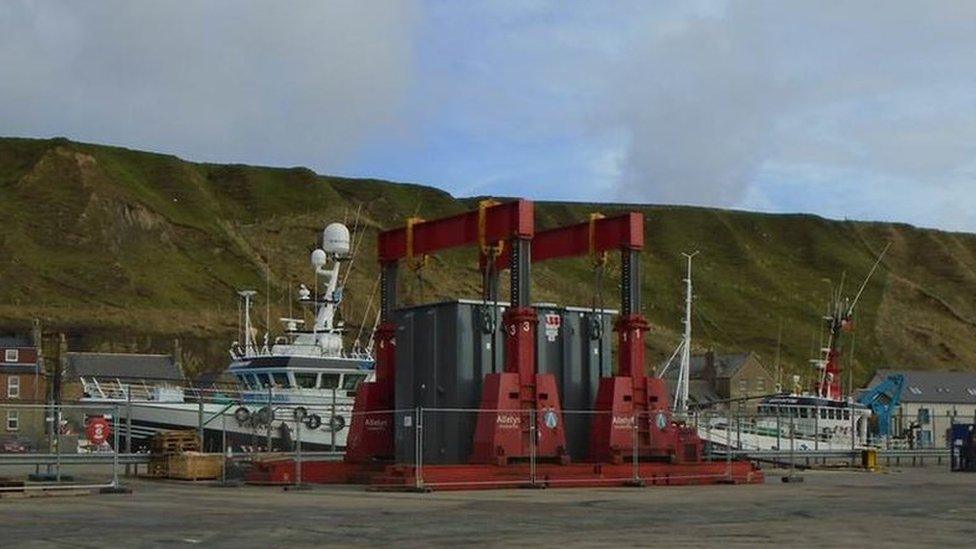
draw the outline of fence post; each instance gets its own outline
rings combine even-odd
[[[636,410],[633,415],[633,422],[632,431],[633,435],[632,462],[632,482],[634,486],[641,486],[642,482],[640,477],[639,466],[639,424],[640,412]]]
[[[781,451],[781,406],[775,406],[776,414],[776,440],[777,438],[776,447],[777,451]],[[766,409],[768,410],[768,406]]]
[[[302,464],[302,441],[301,432],[302,422],[300,418],[296,417],[296,482],[299,487],[303,485]]]
[[[126,453],[130,455],[132,454],[132,411],[131,390],[131,386],[127,391],[126,416]],[[130,467],[128,463],[126,463],[126,468],[125,472],[126,476],[130,475]],[[136,473],[138,473],[138,465],[136,465]]]
[[[272,452],[272,425],[274,416],[272,387],[269,385],[268,389],[267,416],[267,425],[266,429],[267,439],[267,452]]]
[[[742,439],[741,441],[742,428],[741,424],[742,420],[742,409],[740,404],[738,415],[737,413],[736,418],[737,440],[737,449],[742,449]],[[730,407],[730,420],[731,418],[731,405]]]
[[[223,465],[221,469],[221,485],[227,485],[226,473],[228,458],[227,453],[226,430],[226,409],[221,414],[221,452],[223,459]]]
[[[336,451],[336,437],[337,433],[336,427],[338,424],[336,418],[336,388],[332,388],[330,422],[331,450],[334,454]],[[350,425],[352,418],[350,414]]]
[[[197,427],[198,434],[197,434],[199,441],[201,451],[205,451],[204,442],[204,429],[203,424],[204,408],[203,397],[202,392],[198,392],[198,429]]]
[[[791,478],[795,471],[795,415],[791,412],[790,419],[790,472],[789,474]]]
[[[423,475],[422,471],[423,451],[423,407],[416,407],[414,412],[415,416],[415,489],[419,491],[423,489]]]
[[[119,460],[120,444],[119,429],[115,428],[113,435],[113,471],[112,488],[118,489],[119,485],[119,479],[118,475],[119,469]],[[114,422],[118,427],[119,421],[119,408],[118,404],[114,404],[113,415]]]
[[[535,409],[530,409],[529,414],[530,463],[530,483],[533,488],[536,484],[536,442],[537,430],[535,413]]]
[[[814,450],[819,451],[820,427],[819,429],[820,411],[820,407],[819,400],[816,400],[814,406],[812,410],[814,417]]]
[[[727,427],[726,429],[727,435],[726,440],[727,444],[726,461],[727,468],[726,473],[729,481],[732,482],[732,470],[731,459],[732,455],[731,438],[732,405],[730,405],[728,409]],[[741,432],[740,430],[738,443],[741,448]],[[737,426],[739,424],[738,417],[737,419]]]
[[[132,491],[120,485],[119,476],[120,463],[119,458],[121,449],[120,444],[121,439],[119,431],[120,417],[120,407],[118,403],[114,403],[112,411],[113,423],[116,427],[113,430],[113,446],[112,481],[110,486],[101,488],[99,492],[108,494],[129,493]]]
[[[55,474],[57,483],[61,483],[61,438],[60,434],[61,416],[61,404],[55,404],[55,409],[53,431],[54,437],[56,456]]]
[[[707,439],[707,461],[713,461],[713,447],[714,443],[711,437],[712,411],[708,409],[705,413],[706,439]]]

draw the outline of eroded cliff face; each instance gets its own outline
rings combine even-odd
[[[264,296],[270,292],[272,328],[288,312],[289,287],[311,282],[308,254],[326,223],[344,220],[352,229],[358,252],[349,277],[344,312],[352,337],[375,315],[376,237],[379,230],[400,225],[410,215],[432,218],[473,208],[474,199],[458,199],[431,187],[320,176],[302,168],[284,169],[190,163],[171,156],[56,140],[0,139],[0,329],[27,328],[33,316],[42,319],[48,331],[67,330],[74,348],[169,352],[174,336],[183,339],[189,369],[222,369],[237,327],[236,289],[253,288],[260,292],[255,321],[265,324]],[[864,382],[876,367],[975,368],[976,357],[976,236],[891,224],[831,221],[812,216],[763,214],[682,207],[536,203],[538,228],[579,222],[596,210],[606,214],[636,208],[646,213],[644,311],[653,325],[648,337],[650,368],[669,354],[680,338],[683,293],[681,251],[696,250],[695,347],[756,351],[771,368],[780,329],[785,371],[806,374],[820,344],[820,325],[830,290],[844,280],[845,293],[852,294],[887,241],[893,245],[858,307],[854,340],[846,342],[847,361],[852,347],[856,381]],[[458,250],[436,255],[422,272],[402,275],[401,292],[403,303],[478,296],[480,280],[473,251]],[[593,302],[593,277],[586,260],[564,261],[533,266],[533,300],[586,306]],[[618,262],[612,257],[602,294],[607,307],[616,307]]]

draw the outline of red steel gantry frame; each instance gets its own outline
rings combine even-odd
[[[535,336],[536,314],[530,306],[529,286],[530,244],[534,234],[534,211],[532,202],[523,199],[505,203],[482,203],[478,210],[432,221],[409,220],[405,227],[380,233],[378,241],[378,254],[381,267],[381,317],[377,333],[376,378],[374,382],[363,384],[357,393],[347,446],[346,460],[356,462],[391,459],[394,454],[395,365],[396,325],[392,316],[397,304],[397,271],[400,260],[415,261],[436,251],[473,244],[480,246],[482,268],[490,266],[492,255],[508,250],[511,285],[510,307],[504,312],[503,323],[506,331],[504,372],[485,377],[482,409],[492,411],[479,413],[473,460],[485,462],[529,455],[528,425],[518,421],[521,414],[507,414],[498,410],[538,410],[540,417],[553,413],[559,414],[557,425],[545,438],[551,442],[547,448],[539,448],[538,456],[565,454],[565,440],[554,376],[535,374]]]
[[[567,257],[589,255],[598,261],[608,251],[619,250],[621,254],[621,293],[620,314],[613,326],[618,335],[618,366],[616,376],[601,379],[595,406],[596,415],[591,425],[590,444],[590,458],[595,461],[618,462],[633,455],[633,446],[637,440],[639,457],[675,460],[694,459],[700,452],[700,441],[687,429],[675,425],[671,420],[666,384],[660,378],[646,376],[644,365],[644,333],[650,327],[641,313],[641,272],[640,253],[644,245],[644,217],[641,213],[632,212],[608,218],[594,213],[588,222],[538,232],[532,242],[532,262]],[[509,262],[504,253],[497,261],[500,268]]]

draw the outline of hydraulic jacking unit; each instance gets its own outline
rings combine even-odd
[[[644,245],[644,217],[639,212],[607,217],[594,213],[587,222],[535,233],[533,202],[520,199],[507,202],[483,201],[476,210],[436,220],[408,219],[404,227],[383,232],[377,241],[380,266],[380,321],[376,334],[375,379],[358,389],[344,462],[303,462],[303,482],[354,482],[394,488],[422,482],[442,488],[465,489],[522,485],[529,468],[533,484],[587,486],[623,485],[631,476],[645,478],[652,484],[762,483],[763,475],[750,461],[703,461],[703,444],[695,429],[673,418],[664,380],[646,375],[644,363],[644,334],[650,326],[641,313],[641,251]],[[411,269],[422,268],[428,254],[473,244],[478,248],[484,303],[497,305],[500,273],[508,270],[510,294],[502,314],[501,337],[504,351],[499,372],[491,358],[472,391],[480,389],[480,395],[460,395],[481,403],[473,427],[453,422],[448,430],[453,436],[470,439],[467,462],[423,465],[422,481],[417,462],[403,463],[406,452],[398,451],[398,395],[412,394],[413,387],[398,387],[414,378],[397,379],[397,274],[401,262]],[[613,327],[618,339],[616,375],[600,377],[584,441],[568,441],[560,398],[560,384],[553,373],[541,373],[536,354],[539,314],[530,302],[531,263],[560,258],[590,256],[599,287],[609,251],[621,253],[620,310]],[[280,460],[265,463],[251,474],[252,482],[289,483],[294,477],[294,462]],[[584,459],[570,459],[570,446],[589,448]],[[439,422],[437,414],[416,421]],[[602,302],[594,317],[602,322]],[[606,337],[595,328],[590,337]]]

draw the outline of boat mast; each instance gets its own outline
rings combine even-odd
[[[826,317],[829,327],[829,334],[828,343],[825,349],[826,357],[822,362],[822,370],[817,389],[817,395],[823,398],[840,400],[841,396],[841,337],[844,331],[853,331],[853,316],[855,308],[863,294],[868,283],[877,269],[891,245],[890,241],[878,256],[874,264],[862,283],[853,301],[848,302],[840,297],[842,289],[838,290],[830,315]]]
[[[679,365],[678,379],[675,391],[674,408],[675,413],[683,414],[687,413],[690,376],[690,370],[692,311],[693,288],[692,283],[692,259],[700,252],[696,251],[690,254],[682,253],[687,262],[687,275],[684,280],[686,287],[684,333],[681,345],[681,357]]]
[[[244,290],[237,292],[243,301],[244,345],[244,352],[247,357],[255,353],[256,345],[250,314],[253,296],[255,296],[257,292],[253,290]]]

